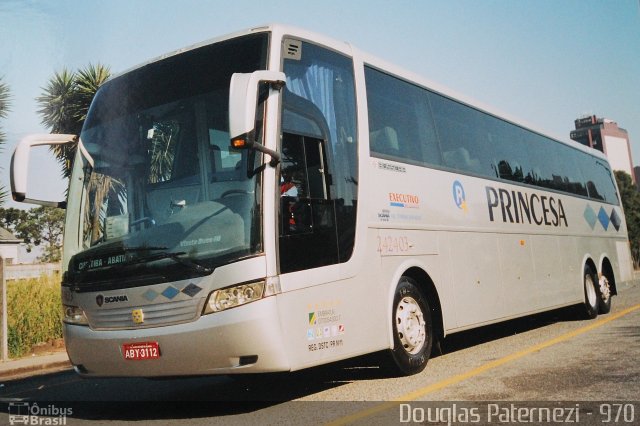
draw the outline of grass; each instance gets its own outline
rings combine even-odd
[[[37,279],[19,280],[9,282],[7,287],[8,333],[9,357],[14,358],[19,357],[29,353],[34,345],[62,337],[62,312],[59,276],[43,276]]]

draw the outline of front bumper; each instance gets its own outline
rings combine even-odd
[[[93,330],[89,327],[65,324],[63,328],[66,346],[70,359],[78,373],[85,376],[107,377],[122,376],[156,377],[163,376],[204,375],[270,372],[291,370],[286,352],[279,320],[276,297],[269,297],[246,305],[217,313],[202,316],[196,321],[182,324],[142,329],[118,330]],[[122,344],[151,341],[158,342],[161,355],[159,359],[139,360],[125,360],[122,351]]]

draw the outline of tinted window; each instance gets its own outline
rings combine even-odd
[[[287,80],[283,96],[281,188],[280,217],[280,272],[289,272],[345,262],[351,257],[355,238],[358,175],[355,89],[352,59],[307,42],[300,42],[300,57],[284,59],[284,70]]]
[[[494,150],[494,146],[489,139],[485,121],[485,114],[442,96],[434,94],[430,94],[431,103],[432,107],[444,163],[447,166],[460,171],[483,175],[489,177],[497,177]]]
[[[116,288],[183,279],[204,273],[205,269],[195,270],[190,263],[215,267],[262,251],[262,228],[260,200],[261,174],[247,176],[247,152],[229,154],[228,120],[229,84],[233,72],[248,73],[266,68],[269,36],[265,33],[204,46],[151,63],[115,78],[101,86],[93,100],[81,136],[88,155],[80,160],[93,159],[91,166],[76,168],[73,177],[83,183],[81,207],[76,212],[82,247],[69,263],[69,283],[98,285],[95,289]],[[185,258],[184,262],[159,262],[160,256]],[[235,173],[237,162],[245,174]],[[145,248],[153,248],[153,257]],[[114,263],[102,259],[120,259]]]
[[[495,163],[497,171],[497,176],[503,179],[518,182],[524,182],[526,173],[530,168],[530,159],[527,152],[527,147],[519,128],[492,116],[486,115],[485,117],[487,137],[494,148],[495,154]]]
[[[420,88],[371,68],[365,68],[365,75],[367,86],[370,140],[370,149],[373,154],[380,157],[394,159],[416,164],[440,164],[441,160],[435,133],[426,90]]]
[[[561,170],[557,157],[553,154],[553,150],[555,143],[535,133],[522,129],[523,136],[527,147],[527,151],[530,163],[528,168],[525,171],[525,183],[550,189],[561,189],[561,178],[558,171]]]
[[[556,189],[578,195],[583,196],[588,196],[580,162],[576,159],[587,155],[579,151],[568,146],[556,142],[550,141],[551,153],[558,162],[558,173],[561,177],[561,186]]]
[[[619,202],[611,172],[607,163],[579,150],[446,97],[419,87],[371,68],[365,67],[368,102],[371,152],[374,156],[393,159],[411,164],[443,166],[461,172],[554,190],[615,204]]]
[[[351,59],[315,45],[302,42],[302,56],[300,60],[287,59],[284,63],[284,68],[287,78],[285,89],[285,110],[283,116],[283,128],[288,131],[327,139],[326,156],[332,177],[331,192],[348,206],[353,206],[357,198],[356,109],[353,70],[353,64]]]
[[[607,164],[601,160],[587,155],[583,161],[585,171],[587,171],[587,180],[586,184],[589,195],[590,198],[610,203],[618,204],[619,200],[614,186],[612,174]]]

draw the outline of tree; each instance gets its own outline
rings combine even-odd
[[[34,246],[42,246],[43,254],[37,259],[42,262],[59,262],[61,259],[61,251],[63,234],[64,218],[64,210],[58,208],[44,207],[38,207],[27,210],[22,210],[13,208],[5,209],[0,209],[0,225],[14,233],[18,238],[22,239],[26,246],[27,252],[31,252]]]
[[[90,65],[74,73],[64,69],[60,72],[55,74],[50,80],[42,95],[37,100],[41,107],[39,112],[42,117],[42,123],[54,133],[63,133],[79,135],[87,115],[91,103],[98,89],[110,76],[110,68],[100,64]],[[73,162],[76,152],[76,144],[71,145],[56,145],[51,148],[62,168],[62,176],[68,179],[71,175]],[[104,187],[109,188],[111,183],[109,178],[105,177],[101,179],[91,179],[89,186],[89,193],[98,191],[99,195],[106,191],[99,192]]]
[[[9,88],[6,84],[2,82],[2,77],[0,77],[0,119],[6,118],[10,105],[9,98],[10,100],[10,93]],[[5,187],[2,185],[0,185],[0,205],[2,205],[7,195]],[[4,132],[0,129],[0,152],[2,152],[4,144],[6,140],[6,136]]]
[[[64,69],[60,72],[56,72],[44,89],[44,93],[35,100],[41,105],[41,109],[37,112],[42,116],[42,124],[50,129],[52,133],[66,133],[77,134],[81,129],[81,125],[76,118],[77,95],[75,86],[76,74]]]
[[[36,99],[41,107],[38,111],[42,118],[42,124],[53,133],[62,133],[79,135],[87,115],[90,104],[98,89],[110,76],[110,68],[100,64],[94,65],[90,64],[83,69],[74,72],[64,69],[60,72],[56,72],[43,89],[42,95]],[[76,151],[76,145],[58,145],[51,148],[62,167],[62,175],[66,178],[70,177],[73,159]]]
[[[17,225],[26,219],[26,211],[21,209],[11,208],[6,209],[4,208],[0,208],[0,226],[10,231],[15,234]]]
[[[43,254],[38,259],[43,262],[47,263],[60,262],[62,258],[62,248],[65,211],[59,208],[41,207],[32,210],[33,216],[30,218],[37,223],[39,228],[38,230],[41,240],[44,244],[43,249]]]
[[[640,263],[640,193],[634,184],[630,175],[623,171],[614,171],[624,211],[631,248],[631,252],[634,264],[637,265]]]
[[[94,65],[90,64],[86,67],[78,71],[76,75],[76,90],[77,94],[76,119],[83,124],[86,119],[89,107],[98,89],[110,76],[110,68],[100,64]]]

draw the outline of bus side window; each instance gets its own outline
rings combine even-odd
[[[282,147],[281,176],[283,181],[290,178],[293,182],[300,180],[295,196],[281,197],[279,216],[280,220],[279,263],[281,273],[297,271],[345,262],[351,257],[355,239],[355,223],[357,207],[357,193],[358,175],[355,89],[352,59],[311,43],[300,41],[302,56],[284,58],[284,69],[287,79],[282,98]],[[297,160],[289,162],[287,149],[297,156]]]
[[[282,157],[280,182],[281,186],[281,235],[288,235],[310,233],[334,224],[326,219],[334,216],[328,212],[330,193],[331,177],[328,171],[326,142],[330,132],[323,114],[313,103],[289,91],[285,91],[285,107],[283,115]]]
[[[614,178],[608,165],[603,161],[591,156],[585,156],[584,163],[588,166],[584,169],[588,177],[587,186],[589,197],[593,199],[606,202],[612,204],[619,204],[619,198],[614,185]]]
[[[326,172],[326,161],[324,156],[323,141],[315,138],[287,133],[283,134],[282,150],[283,156],[281,168],[281,186],[280,190],[282,202],[281,210],[282,224],[282,234],[296,234],[310,232],[333,225],[332,216],[328,210],[329,206],[329,184]]]
[[[437,141],[431,109],[429,104],[426,90],[395,77],[369,67],[365,67],[365,75],[367,95],[370,149],[373,156],[424,166],[441,164],[441,156]]]
[[[380,129],[370,132],[370,136],[371,150],[375,152],[390,155],[395,157],[399,157],[399,146],[397,133],[393,128],[386,126]]]

